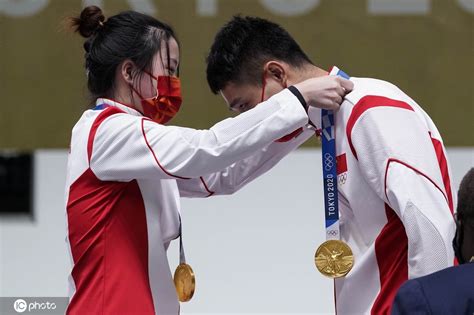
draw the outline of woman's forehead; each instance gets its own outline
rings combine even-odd
[[[179,62],[179,47],[177,42],[174,38],[170,38],[169,40],[162,43],[161,48],[161,53],[164,60],[167,59],[167,54],[169,51],[169,55],[170,59],[174,59],[174,60]]]
[[[174,38],[170,38],[167,42],[164,41],[161,46],[161,50],[154,55],[154,59],[153,61],[154,67],[167,66],[178,66],[180,57],[179,52],[179,46]],[[168,59],[168,51],[169,55],[170,65],[167,65]]]

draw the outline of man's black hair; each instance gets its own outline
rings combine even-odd
[[[212,92],[216,94],[226,86],[229,82],[240,83],[248,83],[261,85],[263,68],[264,64],[271,60],[279,60],[287,63],[292,66],[299,67],[312,62],[288,32],[278,25],[263,18],[234,16],[217,34],[207,58],[207,79]]]
[[[458,192],[458,196],[457,215],[459,219],[463,220],[467,220],[474,224],[474,168],[471,168],[467,174],[463,178],[460,185]]]
[[[453,247],[455,255],[461,265],[468,262],[469,253],[463,253],[463,245],[467,227],[474,229],[474,168],[471,168],[462,180],[458,192],[458,201],[456,217],[456,232],[453,241]],[[468,237],[471,238],[474,236],[471,231]]]

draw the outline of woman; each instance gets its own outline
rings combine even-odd
[[[78,18],[72,19],[76,30],[87,39],[84,45],[88,87],[96,103],[95,108],[85,111],[73,129],[68,164],[66,199],[67,203],[68,237],[73,265],[70,280],[70,301],[67,314],[178,314],[179,304],[165,253],[170,241],[180,235],[179,196],[204,197],[217,193],[231,193],[268,169],[286,154],[310,137],[310,130],[294,140],[280,144],[273,141],[307,124],[308,120],[306,104],[336,108],[336,101],[343,95],[340,80],[330,77],[305,81],[274,96],[260,106],[234,118],[225,120],[208,130],[199,130],[163,125],[178,112],[181,102],[180,83],[177,77],[180,59],[178,42],[171,27],[151,17],[135,12],[124,12],[106,19],[98,7],[91,6],[84,9]]]

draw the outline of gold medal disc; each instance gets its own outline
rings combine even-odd
[[[177,268],[174,274],[174,282],[176,289],[177,294],[180,302],[186,302],[191,300],[195,291],[195,277],[194,273],[192,269],[188,264],[182,263]]]
[[[331,278],[338,278],[346,276],[352,268],[354,264],[354,259],[352,251],[350,247],[345,243],[339,240],[328,240],[319,246],[315,254],[315,264],[318,270],[324,275]]]

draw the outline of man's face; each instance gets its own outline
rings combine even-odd
[[[239,114],[253,108],[257,105],[262,102],[262,95],[263,85],[239,83],[229,82],[220,92],[220,93],[229,107],[229,109]],[[281,84],[271,79],[267,79],[266,81],[263,98],[264,102],[266,100],[283,89]]]

